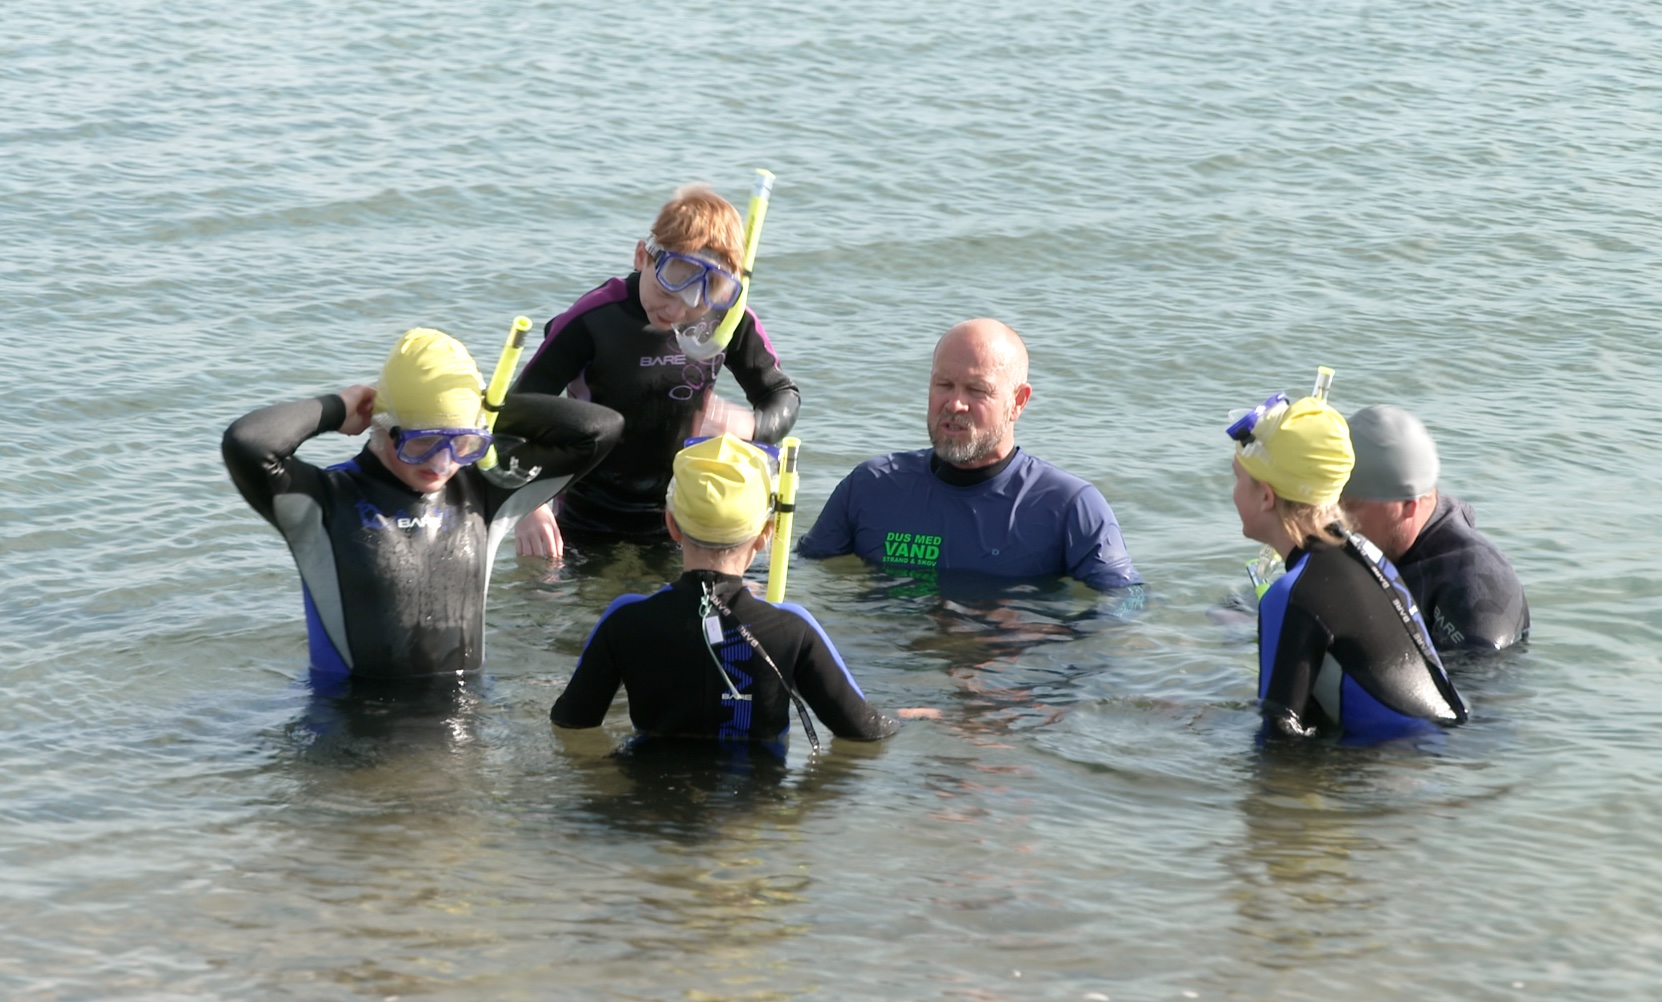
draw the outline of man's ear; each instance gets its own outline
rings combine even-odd
[[[672,540],[677,543],[681,542],[683,535],[676,521],[671,513],[666,508],[664,515],[666,526],[669,534]]]
[[[638,241],[634,253],[634,270],[644,273],[652,262],[647,252],[645,241]]]
[[[1032,388],[1030,384],[1025,382],[1015,387],[1013,394],[1013,408],[1011,416],[1012,421],[1018,418],[1030,401],[1032,394]]]

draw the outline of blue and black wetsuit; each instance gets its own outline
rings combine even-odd
[[[592,404],[539,395],[509,395],[497,427],[501,464],[542,468],[536,479],[519,488],[497,486],[472,465],[461,470],[439,491],[422,495],[400,481],[367,449],[341,465],[322,470],[293,456],[306,439],[341,428],[347,409],[338,394],[263,408],[239,419],[225,433],[221,449],[231,477],[247,502],[285,537],[302,577],[313,672],[324,680],[339,678],[405,679],[477,671],[482,665],[485,595],[497,544],[519,519],[598,463],[621,434],[620,416]]]
[[[722,367],[732,372],[755,414],[755,441],[777,443],[794,425],[800,402],[798,387],[781,371],[777,355],[755,314],[747,309],[724,353],[704,362],[685,357],[671,333],[652,330],[639,297],[640,272],[601,284],[544,326],[544,341],[515,384],[517,391],[567,395],[609,407],[625,417],[624,437],[600,466],[560,497],[557,514],[561,530],[616,536],[668,537],[662,513],[673,458],[693,431],[695,419],[707,403]]]
[[[869,704],[828,637],[808,611],[791,603],[774,605],[752,597],[740,577],[708,571],[692,571],[650,596],[624,595],[613,602],[592,631],[568,686],[551,708],[551,721],[566,728],[586,728],[600,725],[621,683],[627,690],[631,722],[641,734],[663,737],[697,737],[772,742],[788,730],[793,688],[831,731],[841,737],[872,741],[895,733],[899,724]],[[718,646],[710,645],[701,611],[707,587],[733,614],[717,614],[723,638]],[[743,622],[778,669],[778,673],[750,646],[736,627]],[[747,699],[733,699],[733,689]]]
[[[1529,609],[1522,584],[1511,565],[1495,544],[1476,529],[1473,511],[1466,501],[1440,494],[1434,512],[1407,551],[1395,562],[1402,578],[1417,601],[1437,649],[1442,652],[1497,650],[1527,637],[1530,625]]]
[[[1379,740],[1432,731],[1435,724],[1463,723],[1468,713],[1436,654],[1411,597],[1390,562],[1364,537],[1348,533],[1345,545],[1335,545],[1311,539],[1288,554],[1285,574],[1274,582],[1259,602],[1260,707],[1271,730],[1300,737],[1317,732],[1364,740]]]

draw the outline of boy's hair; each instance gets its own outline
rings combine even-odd
[[[661,247],[680,253],[704,252],[716,256],[735,274],[740,270],[743,252],[743,221],[734,206],[717,194],[707,184],[695,183],[679,187],[661,209],[651,228],[652,239]]]

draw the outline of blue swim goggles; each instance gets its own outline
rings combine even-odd
[[[1285,393],[1276,393],[1261,404],[1237,418],[1227,429],[1228,436],[1238,443],[1244,446],[1251,444],[1254,440],[1253,432],[1259,422],[1279,407],[1289,406],[1290,402]]]
[[[394,426],[391,430],[397,457],[404,463],[415,465],[426,462],[443,450],[448,449],[455,462],[460,465],[467,465],[483,458],[493,443],[493,434],[479,429],[421,429],[405,430]]]
[[[736,276],[717,265],[701,258],[664,249],[653,243],[647,243],[646,252],[654,263],[654,274],[659,283],[666,291],[678,294],[688,306],[696,307],[701,299],[711,308],[721,310],[730,309],[737,301],[742,290],[740,281]]]

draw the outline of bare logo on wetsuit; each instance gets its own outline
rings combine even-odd
[[[362,528],[374,530],[400,530],[423,529],[444,530],[448,528],[451,520],[451,511],[445,509],[418,516],[410,516],[401,511],[389,516],[367,500],[360,500],[355,506]]]
[[[667,393],[671,398],[680,401],[692,400],[715,382],[726,354],[719,352],[708,360],[693,360],[682,354],[675,354],[659,356],[641,356],[639,363],[642,368],[678,365],[682,367],[682,384],[671,388]]]

